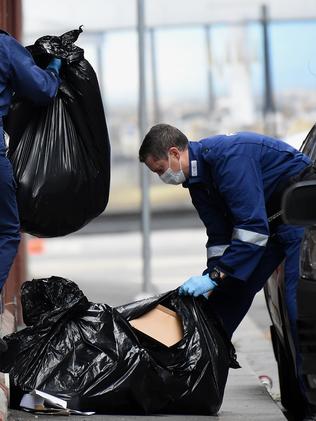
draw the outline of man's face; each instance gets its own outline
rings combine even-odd
[[[146,160],[145,164],[151,171],[155,173],[159,176],[161,175],[168,169],[169,165],[169,160],[167,159],[156,159],[152,156],[150,154]]]
[[[180,153],[178,149],[174,147],[172,147],[168,152],[168,158],[157,159],[151,155],[148,156],[145,162],[145,163],[150,170],[160,176],[165,172],[166,172],[169,167],[169,165],[171,169],[176,172],[180,170]]]

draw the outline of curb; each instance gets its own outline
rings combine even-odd
[[[272,380],[272,384],[267,387],[267,391],[278,406],[280,407],[279,400],[280,390],[277,363],[274,356],[271,339],[262,332],[251,319],[248,315],[246,315],[233,337],[232,341],[236,349],[238,355],[239,352],[245,355],[245,357],[249,366],[252,370],[260,383],[264,385],[260,379],[260,377],[265,377]]]

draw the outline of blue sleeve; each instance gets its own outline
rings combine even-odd
[[[261,171],[258,162],[248,156],[231,155],[231,156],[218,159],[215,164],[214,174],[215,182],[231,213],[233,224],[232,236],[230,246],[226,249],[224,255],[217,261],[217,266],[230,275],[244,281],[248,279],[256,267],[264,252],[269,236],[269,227],[266,212]]]
[[[192,202],[198,213],[206,228],[208,239],[206,246],[206,253],[208,266],[212,265],[214,266],[230,244],[232,227],[230,223],[225,215],[225,211],[221,205],[219,204],[218,195],[215,197],[213,189],[207,189],[201,184],[190,189],[190,193]]]
[[[9,58],[10,68],[9,78],[11,82],[13,90],[18,94],[31,100],[40,105],[45,105],[56,96],[60,82],[59,77],[54,72],[41,69],[41,68],[36,65],[30,53],[12,37],[8,37],[7,52]]]

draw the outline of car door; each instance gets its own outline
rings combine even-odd
[[[278,365],[282,404],[291,413],[300,412],[303,403],[296,375],[296,352],[291,333],[289,321],[286,310],[284,295],[284,282],[283,263],[274,273],[268,281],[264,289],[266,301],[272,323],[271,330],[271,335],[273,344],[274,352]],[[301,252],[301,272],[302,276],[308,275],[309,278],[312,275],[316,281],[316,235],[315,228],[311,227],[306,229],[306,232]],[[300,151],[307,155],[315,162],[316,158],[316,123],[310,131],[303,142]],[[298,301],[306,304],[306,289],[301,278],[298,290]],[[315,394],[316,389],[310,388],[308,395],[310,402],[316,403]],[[310,376],[310,383],[314,382],[316,386],[316,376]],[[313,367],[310,373],[316,372]],[[316,283],[315,281],[315,294],[316,292]]]
[[[306,394],[308,399],[311,404],[316,405],[316,361],[315,357],[316,349],[316,309],[315,305],[316,299],[316,225],[305,227],[305,236],[302,243],[300,267],[301,275],[297,293],[298,319],[298,333],[302,357],[302,370],[306,385]],[[300,150],[311,158],[314,163],[316,160],[316,123],[310,131],[304,141]],[[316,199],[316,190],[315,192],[315,201]]]

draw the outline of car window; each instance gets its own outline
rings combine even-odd
[[[314,125],[308,134],[303,143],[300,149],[303,153],[307,155],[314,161],[316,160],[316,124],[314,124]]]

